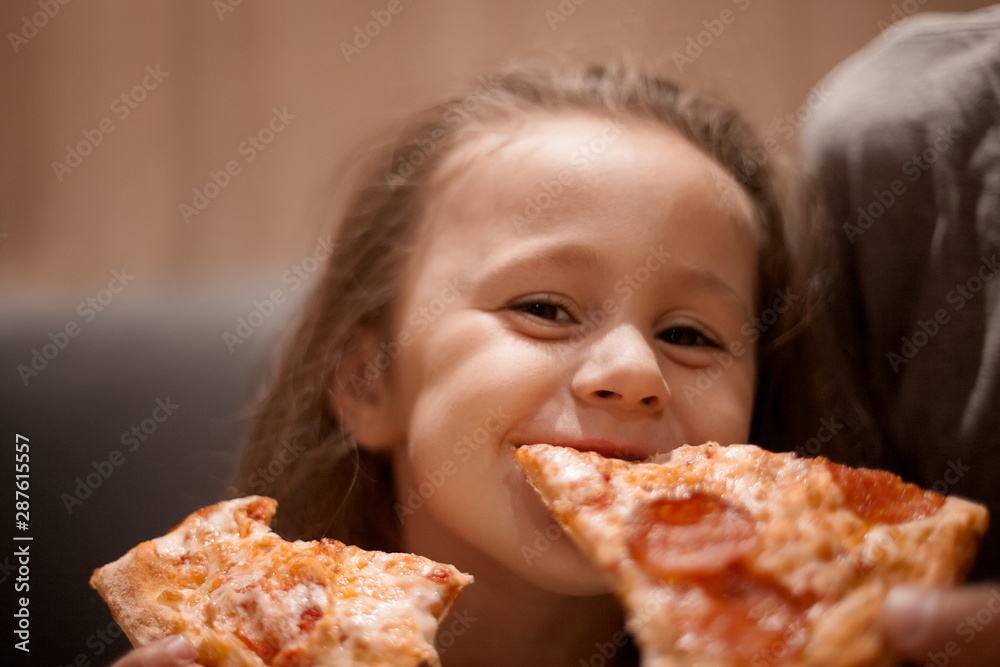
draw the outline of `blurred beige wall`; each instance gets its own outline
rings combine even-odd
[[[789,154],[795,151],[795,113],[803,114],[810,90],[825,73],[904,14],[916,11],[968,11],[991,3],[966,0],[560,0],[372,0],[260,2],[249,0],[94,0],[7,0],[0,6],[2,142],[0,146],[0,296],[90,292],[105,286],[123,266],[139,285],[201,287],[272,280],[316,251],[331,172],[366,136],[408,108],[436,98],[491,69],[522,57],[556,54],[580,60],[631,54],[656,65],[660,73],[729,97]],[[377,17],[385,22],[367,44],[345,55],[344,46]],[[208,188],[213,200],[196,200],[195,190],[212,183],[210,172],[226,187]]]

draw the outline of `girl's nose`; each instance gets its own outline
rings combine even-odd
[[[636,328],[629,325],[620,325],[595,341],[589,348],[585,359],[572,380],[572,390],[581,400],[602,407],[653,412],[663,409],[670,397],[670,391],[659,364],[653,345]]]

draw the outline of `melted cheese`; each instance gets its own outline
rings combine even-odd
[[[311,625],[302,628],[302,620],[306,612],[315,611],[319,617],[325,612],[329,604],[325,589],[318,583],[299,583],[287,590],[270,588],[259,572],[250,572],[229,577],[209,595],[209,602],[206,609],[207,622],[214,628],[223,632],[235,633],[259,641],[268,641],[280,648],[289,643],[294,642],[303,631],[311,630]]]
[[[268,664],[282,667],[301,664],[348,665],[372,663],[410,665],[436,659],[433,643],[439,620],[461,588],[472,579],[449,566],[412,555],[369,552],[335,542],[286,542],[272,532],[260,517],[269,518],[274,504],[261,507],[259,498],[226,502],[195,513],[173,531],[150,542],[156,557],[169,563],[170,576],[182,587],[159,600],[183,616],[190,638],[218,664],[245,664],[234,657],[250,650]]]
[[[567,531],[576,538],[586,554],[608,574],[629,613],[628,626],[643,649],[644,665],[675,665],[684,660],[714,664],[713,645],[732,635],[728,627],[716,625],[698,597],[699,583],[665,580],[641,568],[628,544],[636,528],[634,508],[703,494],[720,497],[746,512],[755,525],[756,545],[738,565],[748,581],[778,586],[807,611],[785,630],[788,616],[780,605],[772,605],[777,612],[760,614],[755,606],[743,616],[761,630],[744,634],[742,644],[750,645],[766,632],[781,633],[777,647],[752,648],[749,664],[790,661],[794,664],[870,664],[882,650],[872,629],[886,589],[900,581],[942,586],[953,583],[974,554],[976,541],[986,528],[985,508],[951,497],[937,514],[892,525],[876,525],[854,512],[826,465],[817,461],[768,452],[749,445],[720,446],[712,443],[697,447],[683,447],[640,464],[604,458],[595,453],[541,445],[526,445],[515,451],[518,463]],[[674,620],[695,617],[707,620],[703,627],[687,628]]]

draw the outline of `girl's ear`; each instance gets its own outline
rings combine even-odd
[[[386,370],[380,369],[373,362],[378,352],[378,336],[372,327],[365,327],[354,335],[346,345],[339,362],[328,378],[329,397],[331,408],[339,417],[361,447],[374,451],[386,450],[405,442],[406,429],[390,388]]]

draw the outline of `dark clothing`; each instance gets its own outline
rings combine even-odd
[[[832,257],[827,297],[829,323],[846,359],[840,358],[876,425],[876,436],[904,477],[936,491],[968,497],[988,504],[995,523],[1000,523],[1000,29],[1000,5],[969,14],[924,14],[897,23],[830,74],[824,85],[830,96],[803,131],[802,146],[805,170],[819,190],[828,214],[824,238]],[[1000,526],[993,527],[984,545],[974,574],[1000,576]]]

